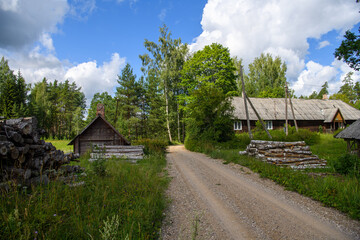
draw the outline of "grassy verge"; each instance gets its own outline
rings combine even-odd
[[[270,179],[283,186],[288,190],[295,191],[306,196],[310,197],[323,203],[327,206],[336,208],[348,214],[355,219],[360,219],[360,190],[359,179],[355,176],[348,175],[348,176],[332,174],[328,174],[324,176],[320,176],[315,174],[311,174],[312,171],[316,172],[318,170],[296,171],[291,169],[268,164],[252,157],[238,155],[239,149],[224,149],[211,143],[198,143],[196,146],[196,151],[202,152],[214,158],[223,159],[228,163],[232,162],[249,168],[253,171],[259,173],[261,177]],[[313,146],[311,150],[330,161],[335,161],[336,156],[342,152],[343,148],[342,143],[325,135],[321,139],[320,143]],[[333,173],[332,168],[325,170]]]
[[[54,182],[46,186],[40,186],[29,189],[14,187],[10,193],[0,195],[0,235],[2,239],[157,239],[162,219],[162,214],[166,204],[164,192],[167,186],[168,180],[163,173],[163,169],[166,164],[166,159],[162,152],[153,152],[136,165],[113,159],[102,163],[106,172],[105,176],[99,175],[93,165],[88,162],[86,157],[82,158],[80,164],[86,168],[87,176],[82,176],[81,181],[85,182],[83,186],[70,187],[61,183]]]
[[[68,142],[69,144],[70,140],[55,140],[45,139],[45,142],[51,142],[53,146],[54,146],[59,150],[61,150],[65,152],[66,153],[71,152],[73,151],[73,147],[72,145],[68,145]]]

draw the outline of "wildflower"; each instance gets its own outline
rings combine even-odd
[[[53,216],[56,217],[58,215],[54,214]]]

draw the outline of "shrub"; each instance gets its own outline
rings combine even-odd
[[[334,163],[334,168],[336,172],[343,174],[347,174],[351,175],[360,176],[360,159],[355,155],[347,153],[339,157]]]
[[[102,158],[94,160],[91,164],[91,168],[95,174],[101,177],[105,176],[106,174],[106,160]]]
[[[283,141],[287,142],[298,141],[304,141],[309,145],[313,145],[319,142],[320,141],[320,137],[319,133],[313,132],[309,131],[311,130],[299,128],[298,132],[296,132],[296,128],[294,127],[289,127],[288,132],[288,136],[286,136],[285,132],[282,130],[271,130],[269,131],[272,137],[271,141]],[[257,126],[255,131],[254,132],[254,139],[259,140],[270,140],[270,139],[264,130],[259,130],[261,129]]]
[[[158,153],[164,152],[169,144],[170,143],[166,140],[158,139],[142,139],[134,141],[134,145],[143,145],[144,147],[144,152],[145,154]]]

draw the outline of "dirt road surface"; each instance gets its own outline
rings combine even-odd
[[[174,240],[179,239],[292,239],[360,239],[360,223],[333,209],[324,207],[321,203],[317,202],[293,192],[287,191],[282,187],[269,180],[261,179],[258,175],[243,167],[234,164],[224,165],[221,160],[212,159],[203,154],[190,152],[182,146],[171,146],[167,157],[169,174],[172,178],[168,192],[168,196],[172,200],[166,214],[161,233],[162,239]]]

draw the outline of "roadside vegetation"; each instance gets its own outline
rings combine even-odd
[[[204,153],[213,158],[221,159],[225,160],[225,164],[232,163],[239,164],[246,167],[259,174],[261,177],[270,179],[283,186],[288,190],[294,191],[319,201],[327,206],[336,208],[348,214],[355,219],[360,219],[360,187],[359,183],[360,175],[360,159],[355,156],[346,153],[346,143],[341,139],[335,139],[332,134],[321,134],[313,133],[318,135],[318,140],[311,145],[312,152],[320,157],[328,161],[328,167],[319,169],[296,170],[286,167],[282,167],[266,163],[253,157],[239,155],[239,150],[244,150],[246,146],[250,141],[247,134],[236,135],[231,141],[220,143],[205,141],[189,141],[185,143],[187,149]]]
[[[139,144],[146,144],[147,156],[137,164],[132,164],[116,159],[105,160],[92,163],[88,161],[89,156],[82,157],[79,164],[87,170],[80,177],[79,181],[85,184],[71,187],[55,181],[46,186],[33,187],[29,189],[14,185],[9,193],[2,193],[0,200],[0,235],[2,239],[157,239],[163,216],[163,211],[166,205],[166,200],[164,192],[167,187],[168,179],[163,169],[166,164],[164,151],[167,141],[140,140]]]

